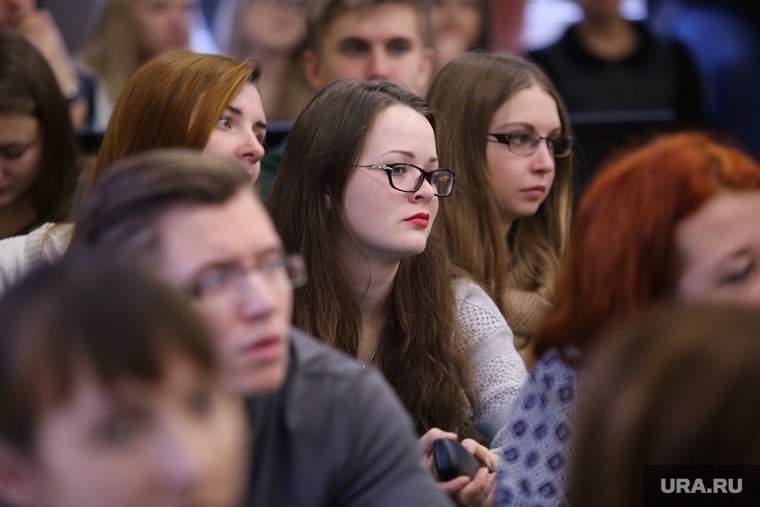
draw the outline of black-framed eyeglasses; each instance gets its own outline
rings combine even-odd
[[[301,255],[294,254],[277,258],[249,267],[245,267],[234,265],[217,268],[199,277],[193,285],[184,292],[188,297],[206,304],[230,304],[247,294],[250,289],[250,277],[254,274],[261,275],[269,284],[272,291],[280,292],[301,287],[307,282],[307,271],[304,259]]]
[[[431,171],[426,171],[419,167],[412,164],[404,163],[394,163],[382,165],[357,165],[372,170],[384,170],[388,176],[389,182],[392,188],[402,192],[416,192],[421,188],[423,181],[428,181],[435,190],[435,195],[439,197],[445,197],[451,194],[456,179],[455,175],[452,171],[445,169],[439,169]]]
[[[489,141],[500,143],[508,146],[509,150],[516,154],[527,155],[533,155],[537,150],[541,140],[546,140],[547,146],[551,154],[555,157],[560,158],[568,156],[571,153],[573,145],[573,137],[565,133],[543,137],[532,131],[522,130],[518,130],[508,134],[491,133],[487,134],[494,137],[496,141],[489,139]]]

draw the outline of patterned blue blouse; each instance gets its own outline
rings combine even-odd
[[[579,392],[580,371],[562,361],[557,350],[553,349],[543,355],[533,368],[515,404],[507,425],[497,434],[492,443],[501,460],[497,475],[497,506],[524,507],[556,507],[567,506],[565,495],[569,482],[569,467],[575,439],[575,424]],[[580,357],[578,349],[568,349],[567,356],[571,358]]]

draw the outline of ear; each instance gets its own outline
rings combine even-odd
[[[435,62],[435,53],[433,47],[423,48],[423,56],[417,81],[417,85],[420,94],[424,97],[430,85]]]
[[[302,62],[304,70],[304,74],[309,84],[315,92],[320,91],[324,86],[322,83],[320,72],[319,59],[317,53],[310,49],[304,51],[302,58]]]
[[[331,195],[330,197],[329,191],[326,191],[325,194],[325,205],[328,211],[332,209]]]
[[[32,468],[29,459],[3,441],[0,441],[0,501],[5,502],[9,505],[16,507],[23,507],[35,505],[35,498],[32,477]]]

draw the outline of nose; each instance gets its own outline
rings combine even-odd
[[[427,179],[424,179],[420,188],[415,192],[411,192],[407,194],[412,202],[427,202],[435,198],[435,188],[431,185]]]
[[[368,73],[368,80],[377,78],[382,79],[389,79],[389,58],[384,47],[374,47],[371,52]]]
[[[531,171],[538,173],[546,173],[554,171],[555,165],[555,159],[545,139],[540,141],[537,151],[532,156]]]
[[[174,498],[190,498],[203,480],[206,465],[211,457],[204,442],[207,435],[199,435],[198,432],[186,418],[175,413],[172,417],[178,420],[164,422],[162,431],[157,435],[156,440],[152,446],[154,451],[154,476],[159,484],[159,489],[163,496]]]
[[[247,275],[240,279],[240,311],[244,318],[251,321],[260,321],[268,319],[276,310],[278,301],[278,295],[280,287],[276,287],[273,281],[264,276],[261,272],[256,271],[245,274]]]
[[[262,144],[252,131],[245,131],[241,134],[242,138],[236,152],[236,157],[244,163],[244,166],[251,176],[253,182],[257,181],[260,171],[260,159],[264,156],[265,150]]]

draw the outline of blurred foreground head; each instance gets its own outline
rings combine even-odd
[[[234,159],[216,154],[203,154],[188,150],[159,150],[140,154],[117,162],[106,171],[83,200],[78,211],[71,250],[98,253],[139,265],[186,294],[210,326],[224,376],[237,392],[247,395],[258,395],[271,392],[281,387],[287,373],[294,283],[305,276],[303,264],[296,257],[284,255],[282,243],[265,209],[251,190],[248,175]]]
[[[68,507],[144,507],[170,505],[195,505],[227,507],[240,506],[245,484],[247,439],[245,418],[240,400],[223,387],[208,331],[177,293],[140,273],[94,259],[74,257],[38,270],[5,295],[0,304],[0,499],[13,506]]]
[[[644,324],[617,335],[594,357],[580,418],[580,426],[569,501],[571,505],[590,507],[615,505],[624,507],[642,505],[642,465],[756,465],[760,458],[760,312],[736,307],[695,307],[662,311],[649,318]],[[745,481],[745,489],[752,486]]]

